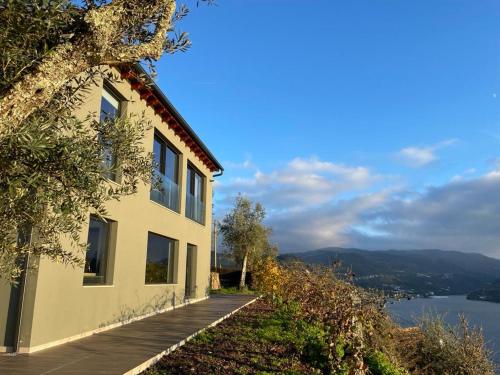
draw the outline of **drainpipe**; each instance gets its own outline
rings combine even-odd
[[[224,170],[222,168],[219,172],[219,173],[213,175],[212,177],[219,177],[223,175],[224,174]]]
[[[218,231],[218,227],[217,229],[218,224],[217,220],[214,220],[214,259],[214,267],[216,272],[217,270],[217,243]]]
[[[215,268],[217,272],[217,228],[216,226],[217,222],[218,221],[214,220],[214,258]],[[224,169],[220,169],[219,172],[219,173],[213,175],[212,177],[219,177],[223,175],[224,171]]]

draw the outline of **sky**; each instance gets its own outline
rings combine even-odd
[[[274,229],[273,239],[283,252],[305,251],[330,246],[356,247],[374,250],[392,248],[404,249],[435,248],[483,253],[500,259],[500,1],[496,0],[300,0],[217,0],[217,6],[192,6],[192,11],[178,26],[180,30],[189,32],[193,47],[188,52],[164,56],[158,64],[158,84],[225,167],[225,175],[216,179],[215,214],[221,219],[239,192],[263,204],[267,211],[266,224]]]

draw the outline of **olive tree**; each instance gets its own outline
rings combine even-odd
[[[174,0],[114,0],[110,1],[90,0],[79,2],[68,0],[2,0],[0,4],[0,277],[15,281],[28,264],[28,257],[35,261],[42,255],[55,261],[76,265],[82,262],[82,254],[75,251],[75,247],[84,250],[85,246],[79,237],[90,211],[104,218],[106,202],[136,192],[140,182],[149,183],[152,177],[152,157],[146,153],[142,143],[144,132],[151,126],[142,114],[109,121],[98,121],[97,113],[89,113],[86,118],[76,118],[73,111],[81,105],[90,87],[103,79],[112,81],[120,77],[108,67],[123,63],[152,62],[166,52],[184,51],[189,44],[186,34],[172,34],[174,23],[187,14],[187,8],[181,7],[176,11]],[[120,184],[109,183],[106,177],[110,168],[121,176]],[[117,163],[107,167],[102,158],[111,151]],[[75,246],[63,248],[61,237],[68,237]]]
[[[138,62],[145,59],[158,60],[164,52],[184,51],[190,44],[186,33],[173,34],[175,22],[187,14],[188,8],[181,6],[176,12],[176,0],[86,0],[82,2],[76,2],[69,0],[5,0],[1,3],[0,18],[0,49],[2,53],[3,70],[15,70],[17,74],[11,74],[9,82],[0,92],[0,132],[10,129],[17,129],[26,118],[37,110],[44,107],[70,80],[94,67]],[[16,43],[20,38],[29,47],[37,44],[37,54],[30,54],[32,59],[19,68],[15,58],[11,60],[10,51],[23,46]]]
[[[265,210],[260,203],[254,203],[246,197],[239,195],[235,201],[234,207],[224,218],[220,226],[220,231],[223,237],[223,243],[236,263],[241,265],[241,275],[239,287],[242,289],[246,287],[246,277],[247,269],[257,263],[257,260],[269,255],[276,256],[278,250],[268,242],[271,229],[262,224],[265,217]]]

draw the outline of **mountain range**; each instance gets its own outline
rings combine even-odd
[[[491,283],[491,284],[484,287],[478,290],[472,292],[467,295],[467,298],[471,300],[476,300],[493,302],[500,303],[500,279],[498,279]]]
[[[316,264],[329,265],[339,260],[341,265],[339,271],[343,273],[352,270],[355,283],[364,287],[382,289],[388,291],[398,291],[421,295],[449,295],[466,294],[479,290],[489,288],[500,276],[500,260],[475,253],[468,253],[435,249],[419,250],[385,250],[373,251],[351,248],[330,247],[316,250],[284,254],[279,256],[280,261],[287,262],[294,260],[300,260],[309,264]]]

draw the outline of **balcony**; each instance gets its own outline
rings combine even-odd
[[[179,186],[175,182],[156,171],[155,170],[150,198],[151,200],[168,208],[177,212],[179,212]]]
[[[201,224],[205,224],[205,205],[203,201],[197,197],[187,193],[186,200],[186,216],[191,219]]]

